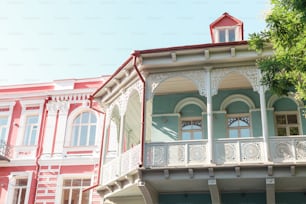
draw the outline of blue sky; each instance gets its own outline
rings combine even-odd
[[[244,34],[246,40],[249,33],[257,32],[265,28],[264,13],[270,8],[268,0],[239,1],[231,0],[217,0],[213,1],[205,0],[192,0],[188,1],[178,0],[127,0],[123,1],[115,0],[0,0],[0,85],[21,84],[29,83],[48,82],[58,79],[85,78],[111,74],[128,58],[130,53],[135,50],[194,44],[210,43],[209,24],[225,12],[229,13],[244,22]]]

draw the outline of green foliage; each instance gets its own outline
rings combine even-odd
[[[270,88],[271,91],[279,95],[286,95],[290,92],[296,93],[296,96],[302,99],[306,100],[306,0],[271,0],[273,7],[271,13],[266,18],[267,26],[267,30],[259,33],[255,33],[250,35],[249,45],[251,49],[261,52],[267,44],[272,44],[275,54],[273,57],[260,59],[257,63],[262,72],[263,76],[262,83]]]

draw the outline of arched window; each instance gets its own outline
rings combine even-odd
[[[196,140],[203,139],[204,137],[203,128],[202,113],[207,110],[206,109],[206,105],[200,99],[191,97],[189,97],[182,100],[177,104],[175,108],[175,112],[180,114],[180,120],[181,128],[180,126],[181,138],[183,140]]]
[[[250,109],[254,109],[255,107],[254,103],[253,102],[249,97],[239,94],[235,94],[226,98],[222,103],[220,109],[226,111],[227,130],[227,134],[229,138],[239,138],[250,137],[252,136],[251,125],[251,120]]]
[[[72,125],[71,145],[72,146],[86,146],[95,145],[96,127],[97,119],[94,113],[90,112],[83,112],[79,114],[78,114],[76,118],[73,120]]]

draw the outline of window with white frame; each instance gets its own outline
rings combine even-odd
[[[97,119],[95,114],[91,112],[82,112],[73,120],[72,125],[71,145],[72,146],[86,146],[95,145],[96,135],[96,129]]]
[[[231,42],[236,41],[236,29],[238,28],[234,27],[223,27],[225,28],[220,28],[216,29],[218,42]]]
[[[38,120],[39,116],[37,115],[28,115],[25,120],[25,128],[23,140],[23,145],[27,146],[36,145],[38,136]]]
[[[6,203],[11,204],[24,204],[28,203],[30,191],[32,176],[32,172],[12,172],[10,175],[9,185],[8,190]]]
[[[181,128],[182,140],[195,140],[202,139],[202,122],[201,118],[186,119],[186,118],[181,120]]]
[[[229,114],[228,116],[227,114],[227,125],[228,137],[231,138],[236,138],[251,137],[251,131],[250,118],[249,114],[237,114],[233,115]]]
[[[8,130],[8,117],[6,116],[0,116],[0,145],[4,143],[5,144],[6,142]]]
[[[90,198],[89,200],[90,195],[90,191],[87,191],[83,192],[83,190],[89,187],[91,183],[91,179],[85,178],[68,178],[63,180],[62,194],[61,203],[64,204],[89,204]]]
[[[278,136],[283,136],[298,135],[300,134],[299,129],[298,117],[297,112],[292,111],[288,112],[276,112],[275,114],[276,128],[276,132]]]
[[[17,178],[13,187],[13,193],[12,200],[13,198],[12,204],[23,204],[27,203],[26,200],[26,194],[27,190],[28,178]]]

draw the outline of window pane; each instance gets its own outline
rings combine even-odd
[[[280,136],[286,136],[287,135],[286,130],[286,128],[277,128],[277,135]]]
[[[4,127],[0,127],[0,144],[2,142],[6,142],[6,128]]]
[[[27,124],[34,124],[38,123],[38,117],[36,116],[29,116],[27,119]]]
[[[84,192],[82,194],[82,198],[81,203],[84,204],[88,204],[89,202],[89,191]]]
[[[80,142],[80,146],[82,146],[87,145],[87,141],[88,137],[87,139],[88,130],[88,126],[82,126],[81,129]]]
[[[288,128],[290,129],[290,135],[299,135],[299,132],[298,127],[292,127]]]
[[[70,190],[68,189],[63,189],[62,194],[62,204],[69,204],[72,202],[69,202],[69,194]]]
[[[72,136],[73,134],[72,142],[72,146],[77,146],[78,145],[79,131],[79,126],[75,126],[74,128],[73,126],[73,131]]]
[[[1,117],[0,120],[0,126],[7,125],[7,121],[8,122],[6,117]]]
[[[32,127],[31,137],[30,135],[31,138],[30,139],[30,144],[28,145],[35,145],[36,143],[37,128],[36,124],[35,126]]]
[[[82,114],[82,118],[81,123],[83,124],[84,123],[88,123],[89,121],[89,112],[85,112],[83,113]]]
[[[202,132],[200,131],[198,132],[194,132],[193,135],[193,139],[197,140],[202,139]]]
[[[96,128],[96,126],[91,126],[90,129],[89,141],[89,145],[94,145],[95,143]]]
[[[80,115],[74,120],[74,124],[80,124],[80,119],[81,121],[80,117],[81,119],[81,115]]]
[[[288,124],[297,124],[297,115],[287,115]]]
[[[278,115],[277,114],[276,119],[277,124],[286,124],[286,119],[285,115]]]
[[[229,36],[229,40],[230,42],[235,41],[235,29],[230,29],[229,31],[228,29]]]
[[[241,136],[240,134],[240,137],[250,137],[250,130],[248,129],[241,129],[240,132]]]
[[[182,140],[190,140],[191,138],[191,133],[189,132],[183,132],[182,135]]]
[[[219,42],[225,42],[225,30],[219,30]]]
[[[229,137],[232,138],[238,138],[238,129],[230,129],[229,132]]]
[[[82,186],[82,182],[81,184],[82,180],[83,179],[73,179],[72,184],[72,186]]]
[[[96,123],[97,120],[95,114],[91,113],[90,116],[90,122],[92,123]]]
[[[13,204],[18,204],[20,190],[19,189],[15,189],[14,191],[13,198]]]
[[[86,186],[84,187],[89,186],[91,185],[91,180],[89,179],[83,179],[83,183],[82,186]]]

